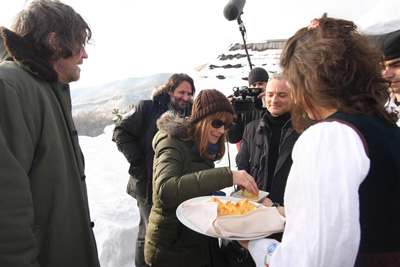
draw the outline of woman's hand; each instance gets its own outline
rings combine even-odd
[[[247,190],[255,195],[259,195],[259,191],[256,183],[253,177],[243,170],[239,170],[241,171],[232,171],[233,177],[233,184],[236,185],[240,186],[240,187],[242,190],[247,189]]]

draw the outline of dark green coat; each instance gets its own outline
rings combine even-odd
[[[52,67],[41,60],[26,41],[2,27],[0,39],[0,118],[0,266],[94,267],[99,266],[97,251],[90,220],[84,170],[84,161],[78,142],[78,137],[72,118],[69,85],[57,82],[57,74]],[[5,45],[12,57],[8,56]],[[17,63],[13,58],[18,59]]]
[[[232,172],[228,167],[214,168],[213,160],[206,160],[200,157],[195,143],[191,141],[184,141],[179,138],[186,136],[186,129],[183,123],[183,119],[174,118],[173,113],[167,112],[160,119],[157,125],[160,130],[153,139],[153,146],[155,151],[153,181],[153,204],[146,236],[145,253],[146,261],[149,265],[158,266],[202,266],[211,264],[210,259],[209,245],[210,237],[194,232],[180,223],[176,216],[176,209],[183,202],[191,198],[208,195],[219,190],[233,185]]]

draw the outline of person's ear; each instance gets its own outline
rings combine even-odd
[[[58,41],[57,40],[57,36],[55,32],[51,32],[48,36],[48,43],[50,47],[51,47],[55,50],[57,49],[57,45]]]

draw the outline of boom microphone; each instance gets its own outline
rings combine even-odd
[[[225,7],[223,12],[226,19],[230,21],[238,19],[239,17],[242,13],[246,0],[230,0]]]

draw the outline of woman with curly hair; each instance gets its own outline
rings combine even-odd
[[[248,247],[253,257],[259,259],[259,265],[267,260],[271,267],[280,266],[302,266],[306,267],[319,266],[400,266],[400,156],[400,131],[396,124],[397,119],[396,114],[390,113],[384,108],[385,102],[389,99],[388,82],[381,77],[383,63],[381,53],[370,46],[365,36],[357,32],[353,22],[339,19],[330,18],[325,14],[319,19],[314,19],[309,27],[302,28],[292,37],[286,43],[281,56],[281,65],[287,81],[292,90],[292,118],[295,129],[302,133],[293,149],[293,164],[289,175],[285,193],[285,214],[287,219],[282,243],[271,244],[271,240],[253,241],[241,244]],[[269,256],[257,255],[256,248],[264,247],[263,252],[268,250]],[[271,257],[274,246],[276,249]],[[309,119],[316,123],[311,124]]]

